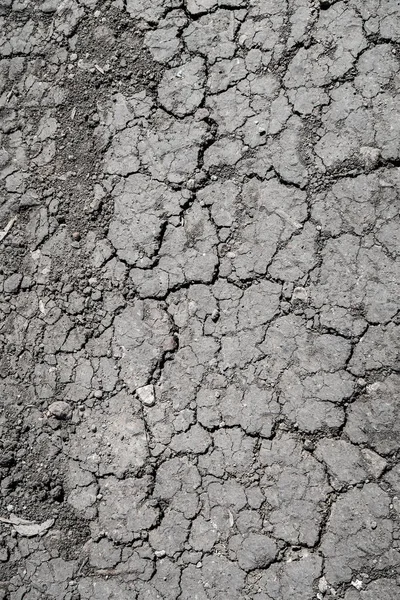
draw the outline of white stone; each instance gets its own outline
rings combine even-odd
[[[154,385],[148,385],[138,388],[137,388],[136,392],[140,401],[141,401],[143,405],[148,406],[153,406],[155,403]]]

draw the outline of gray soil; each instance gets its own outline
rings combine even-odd
[[[399,361],[400,339],[400,2],[391,0],[0,0],[0,600],[400,600],[400,382]]]

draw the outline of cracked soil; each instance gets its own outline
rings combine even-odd
[[[0,600],[400,600],[400,260],[400,2],[387,0],[0,0]]]

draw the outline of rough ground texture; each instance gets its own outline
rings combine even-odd
[[[400,3],[394,0],[119,0],[0,0],[0,314],[0,600],[323,600],[400,600],[400,405],[399,401],[400,193]]]

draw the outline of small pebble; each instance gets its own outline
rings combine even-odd
[[[218,321],[220,314],[218,309],[214,309],[211,315],[211,318],[213,322],[214,322]]]
[[[155,403],[154,385],[148,385],[137,389],[136,392],[141,403],[146,406],[153,406]]]
[[[361,590],[363,586],[363,582],[361,580],[357,579],[356,579],[352,581],[351,580],[351,585],[358,590]]]
[[[310,440],[305,440],[304,445],[304,449],[310,451],[314,450],[315,447],[312,441]]]
[[[74,241],[79,241],[81,240],[81,236],[79,232],[77,231],[76,231],[72,233],[72,237]]]
[[[63,401],[55,401],[49,405],[48,410],[49,414],[59,420],[64,420],[68,418],[71,412],[71,408],[69,404]]]

